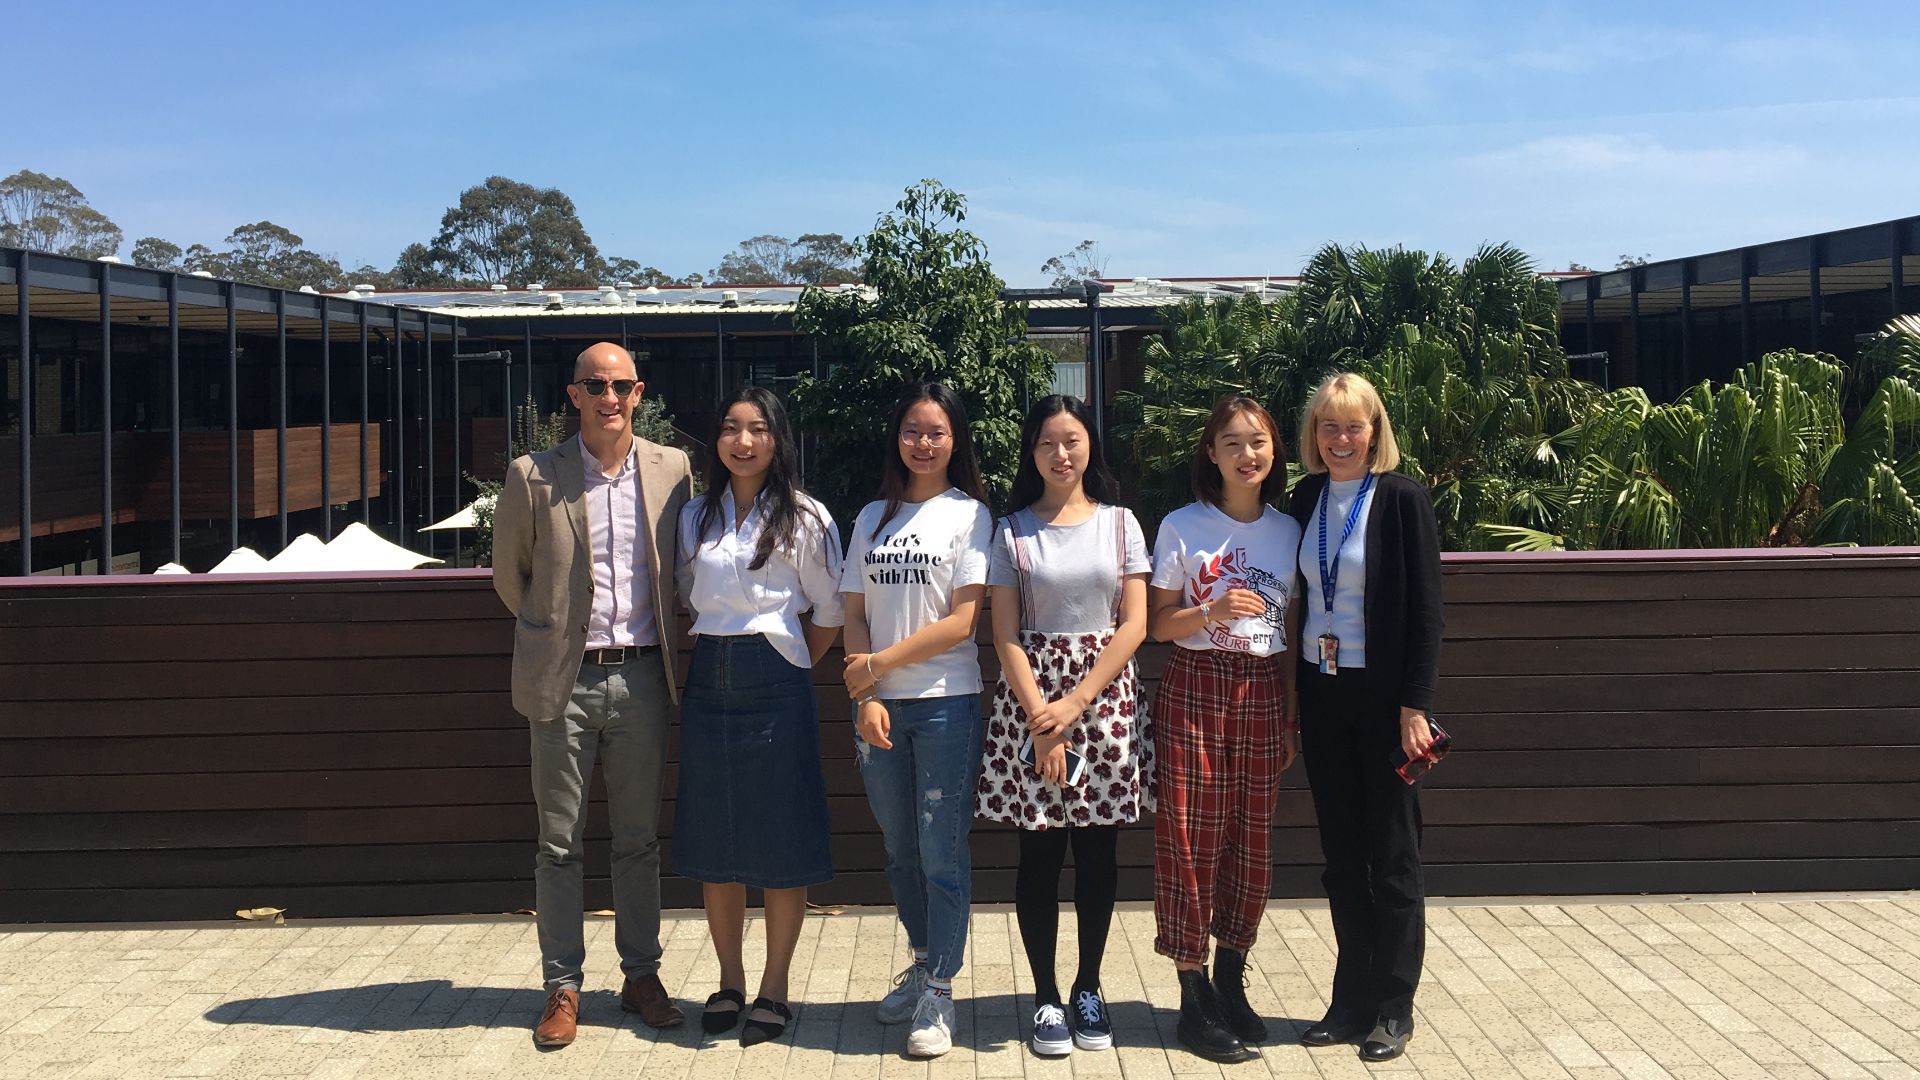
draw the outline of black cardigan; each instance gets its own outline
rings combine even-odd
[[[1443,624],[1438,530],[1430,496],[1421,484],[1395,471],[1377,474],[1365,531],[1365,572],[1364,621],[1367,682],[1380,700],[1428,711],[1433,705]],[[1290,495],[1288,511],[1306,533],[1329,477],[1325,472],[1303,476]],[[1300,568],[1308,583],[1302,598],[1311,603],[1323,603],[1317,582],[1317,533],[1312,541],[1303,540]]]

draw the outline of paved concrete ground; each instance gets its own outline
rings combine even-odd
[[[1010,911],[976,911],[969,966],[955,986],[960,1003],[956,1050],[932,1064],[903,1058],[904,1026],[880,1027],[870,1012],[904,957],[904,942],[889,911],[874,908],[809,919],[796,962],[797,1019],[785,1040],[743,1051],[731,1040],[704,1045],[693,1015],[718,973],[698,917],[669,918],[665,977],[689,1009],[688,1025],[656,1034],[619,1010],[611,924],[590,919],[590,972],[579,1041],[556,1053],[535,1050],[528,1034],[541,1006],[533,925],[527,918],[84,929],[0,928],[0,1077],[281,1076],[344,1078],[571,1076],[704,1080],[774,1078],[957,1080],[975,1077],[1364,1077],[1372,1071],[1405,1078],[1920,1077],[1920,894],[1435,904],[1415,1039],[1403,1060],[1369,1070],[1350,1046],[1308,1052],[1291,1038],[1321,1012],[1331,970],[1330,929],[1322,907],[1275,903],[1255,952],[1253,997],[1275,1034],[1261,1061],[1222,1069],[1179,1050],[1172,1036],[1177,998],[1171,966],[1151,952],[1151,910],[1124,905],[1104,965],[1119,1049],[1042,1061],[1025,1049],[1031,983]],[[1068,944],[1060,968],[1069,980],[1075,960]]]

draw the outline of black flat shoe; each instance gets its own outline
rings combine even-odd
[[[783,1034],[786,1026],[792,1019],[792,1012],[787,1004],[762,996],[755,999],[751,1009],[773,1012],[781,1018],[780,1022],[767,1021],[748,1015],[743,1023],[740,1038],[741,1047],[746,1047],[777,1039]]]
[[[745,1008],[744,992],[731,989],[723,989],[708,997],[701,1018],[702,1029],[708,1034],[717,1035],[732,1029],[739,1021]],[[716,1010],[715,1005],[730,1002],[737,1007],[730,1010]]]
[[[1381,1018],[1368,1035],[1361,1049],[1362,1060],[1370,1063],[1390,1061],[1402,1055],[1413,1029],[1412,1021]]]
[[[1317,1048],[1352,1042],[1368,1032],[1369,1028],[1365,1021],[1349,1019],[1330,1013],[1321,1020],[1303,1031],[1298,1038],[1302,1045]]]

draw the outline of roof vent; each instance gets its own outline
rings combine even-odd
[[[1136,276],[1131,279],[1132,286],[1144,288],[1150,284],[1150,279],[1143,276]]]
[[[660,289],[655,285],[649,284],[644,291],[644,295],[655,296],[660,295]]]
[[[621,291],[631,291],[634,287],[634,283],[629,281],[618,281],[614,287]]]
[[[564,302],[564,295],[559,292],[545,292],[543,294],[547,307],[552,308],[558,308],[563,306]]]
[[[301,285],[298,291],[304,294],[317,294],[317,290],[312,285]]]
[[[190,276],[194,276],[200,278],[212,279],[214,276],[212,272],[204,270],[190,271]]]
[[[525,286],[526,291],[531,292],[539,292],[543,290],[544,286],[544,282],[531,282]]]
[[[507,285],[500,283],[494,283],[489,286],[489,291],[496,293],[503,293],[509,291]]]
[[[723,290],[721,295],[723,306],[737,306],[739,302],[739,292],[736,290]]]
[[[98,262],[117,265],[122,264],[122,259],[116,255],[105,255],[96,258]]]

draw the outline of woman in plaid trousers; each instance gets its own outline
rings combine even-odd
[[[1285,615],[1295,580],[1301,527],[1268,504],[1285,492],[1285,449],[1272,415],[1252,398],[1226,397],[1212,410],[1193,458],[1193,502],[1164,519],[1155,544],[1149,595],[1149,631],[1155,639],[1176,642],[1151,711],[1157,769],[1155,891],[1156,951],[1174,960],[1182,993],[1177,1038],[1194,1053],[1217,1062],[1245,1061],[1255,1055],[1248,1045],[1266,1039],[1266,1027],[1245,999],[1245,957],[1254,942],[1271,882],[1271,821],[1280,775],[1297,754],[1291,715],[1293,664],[1281,662],[1287,649]],[[1206,973],[1210,937],[1215,948],[1213,977]]]

